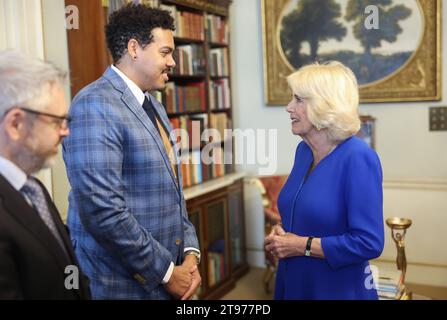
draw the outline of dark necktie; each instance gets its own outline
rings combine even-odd
[[[154,126],[158,131],[160,133],[157,123],[153,108],[154,108],[152,104],[147,97],[146,95],[142,106],[145,111],[149,117]]]
[[[53,235],[57,240],[59,244],[68,257],[62,238],[57,229],[54,221],[48,208],[47,202],[45,196],[41,187],[32,177],[28,177],[28,178],[24,186],[19,190],[24,194],[30,199],[34,207],[37,211],[42,219]]]

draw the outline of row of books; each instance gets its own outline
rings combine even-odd
[[[200,148],[201,145],[211,142],[216,144],[227,141],[231,139],[231,132],[225,131],[225,129],[231,128],[231,120],[227,117],[226,113],[211,114],[209,118],[207,113],[205,113],[175,117],[170,117],[170,121],[173,129],[181,129],[185,136],[185,137],[177,133],[181,140],[177,139],[180,144],[182,149],[189,149]],[[210,129],[204,132],[205,129]]]
[[[213,123],[209,122],[208,114],[197,114],[195,115],[184,116],[169,118],[173,129],[182,129],[175,132],[173,137],[181,150],[181,164],[183,179],[183,185],[187,187],[201,183],[214,178],[220,177],[232,171],[232,163],[224,164],[232,161],[232,148],[225,150],[225,145],[222,147],[219,129],[214,128],[213,125],[221,126],[220,122],[224,121],[222,117],[217,118],[212,114]],[[211,131],[203,132],[208,128],[217,129]]]
[[[187,145],[182,144],[183,148],[189,147],[194,148],[199,147],[201,142],[208,143],[208,142],[219,143],[227,140],[232,137],[229,136],[229,132],[225,132],[225,129],[231,128],[231,119],[229,119],[226,113],[221,113],[211,114],[209,118],[207,114],[203,113],[204,114],[197,114],[185,116],[171,117],[170,120],[173,129],[183,129],[189,136],[189,141],[184,141]],[[216,129],[207,131],[206,135],[202,134],[205,129]]]
[[[209,252],[208,255],[208,284],[210,287],[217,283],[218,283],[225,278],[225,262],[224,255],[223,253]]]
[[[130,3],[139,4],[141,4],[152,7],[159,7],[160,1],[158,0],[102,0],[102,6],[108,8],[108,14],[110,14],[124,6]]]
[[[206,138],[203,134],[205,128],[208,128],[208,114],[197,114],[195,115],[175,117],[169,119],[174,130],[175,129],[181,129],[183,130],[176,135],[181,139],[177,139],[177,143],[179,143],[181,149],[185,150],[194,149],[200,149],[202,143],[206,143],[210,141],[207,135]]]
[[[209,120],[209,126],[212,128],[216,129],[219,134],[219,136],[217,137],[213,137],[212,141],[214,142],[218,142],[225,141],[229,138],[228,133],[225,133],[225,129],[232,128],[231,121],[228,117],[226,113],[218,113],[214,114],[211,114]]]
[[[205,82],[197,82],[191,83],[184,85],[180,85],[173,82],[168,82],[164,93],[162,101],[166,108],[167,112],[171,114],[175,113],[192,112],[206,112],[207,107],[206,104],[206,97]]]
[[[226,78],[224,79],[212,80],[209,84],[209,106],[210,110],[219,110],[230,109],[231,105],[229,80]]]
[[[392,270],[381,268],[378,276],[374,277],[376,285],[378,295],[380,300],[400,300],[405,294],[405,286],[403,283],[402,272],[398,270]]]
[[[193,150],[190,152],[182,153],[182,160],[181,164],[182,176],[182,183],[185,188],[199,184],[212,179],[224,176],[228,170],[226,165],[224,163],[224,149],[216,146],[210,150],[209,158],[212,163],[208,164],[201,160],[203,150]]]
[[[192,44],[190,45],[183,45],[177,46],[174,52],[173,57],[176,63],[176,66],[173,71],[173,74],[182,75],[206,75],[206,62],[204,48],[202,45]]]
[[[217,43],[228,44],[229,36],[229,28],[227,22],[222,17],[208,14],[206,17],[206,25],[207,37],[210,42]]]
[[[205,34],[204,27],[205,23],[204,20],[204,16],[201,14],[178,10],[176,6],[172,5],[163,5],[165,4],[161,5],[160,4],[160,8],[166,10],[170,12],[175,21],[175,25],[176,29],[174,32],[175,37],[190,39],[195,40],[205,40]]]
[[[206,68],[205,51],[203,45],[193,44],[187,45],[178,45],[174,53],[173,57],[177,64],[173,71],[173,74],[180,75],[206,75]],[[209,51],[210,71],[210,76],[229,76],[229,67],[228,48],[214,48]]]
[[[228,76],[229,74],[229,63],[228,48],[215,48],[210,50],[210,57],[209,61],[210,65],[210,75],[213,76]]]
[[[206,112],[207,108],[206,103],[206,97],[205,82],[195,82],[184,85],[181,85],[174,82],[168,82],[162,98],[162,102],[166,107],[168,114],[171,114],[187,112]],[[208,86],[209,98],[209,110],[226,110],[231,108],[231,103],[229,83],[228,79],[211,80]]]
[[[208,248],[208,282],[209,286],[212,286],[225,278],[226,274],[225,247],[225,239],[223,237],[219,238],[211,243]],[[223,235],[223,225],[215,225],[210,227],[209,233],[213,229],[215,235]]]
[[[228,24],[224,18],[216,15],[208,14],[206,16],[206,22],[203,15],[186,11],[181,11],[174,5],[160,4],[160,0],[102,0],[103,6],[108,8],[108,12],[109,14],[119,9],[128,3],[143,4],[152,7],[157,7],[170,12],[175,21],[176,30],[174,32],[174,36],[181,38],[185,38],[195,40],[205,40],[205,26],[206,28],[207,36],[210,42],[217,43],[228,44],[229,36],[229,29]]]

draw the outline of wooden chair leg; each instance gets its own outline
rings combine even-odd
[[[263,279],[264,289],[266,294],[270,294],[271,292],[271,282],[274,276],[276,271],[275,268],[271,267],[272,266],[267,266],[264,272]]]

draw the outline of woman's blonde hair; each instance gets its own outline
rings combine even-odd
[[[360,128],[360,122],[358,110],[359,102],[359,96],[357,80],[354,74],[348,67],[337,61],[331,61],[324,63],[315,63],[304,66],[287,78],[289,86],[296,95],[306,100],[308,104],[307,113],[310,122],[319,130],[326,128],[330,139],[333,141],[342,141],[352,136],[358,132]]]

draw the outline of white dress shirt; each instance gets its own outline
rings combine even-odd
[[[20,192],[20,189],[25,185],[27,178],[27,176],[25,172],[18,167],[12,162],[7,159],[0,156],[0,174],[4,176],[5,178],[14,188],[15,189]]]
[[[123,80],[129,88],[137,100],[140,105],[142,106],[144,101],[145,95],[143,91],[131,80],[121,71],[113,65],[111,67]]]
[[[35,207],[32,202],[25,194],[21,192],[22,187],[24,186],[27,180],[27,176],[26,173],[9,160],[0,156],[0,174],[4,176],[7,181],[18,191],[19,191],[31,207]]]

